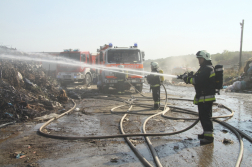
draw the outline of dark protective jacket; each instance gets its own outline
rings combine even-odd
[[[150,86],[152,87],[156,87],[160,86],[161,83],[159,75],[149,74],[151,75],[147,75],[147,80],[148,84],[152,85]],[[159,73],[159,70],[155,69],[151,72],[154,72]]]
[[[115,73],[115,77],[117,77],[118,81],[120,80],[121,81],[125,81],[126,79],[126,73],[125,75],[124,71],[120,70],[122,71],[119,71],[124,73]]]
[[[201,65],[199,69],[193,76],[190,80],[190,83],[194,85],[196,93],[194,100],[194,104],[197,104],[202,102],[215,101],[215,73],[214,68],[212,65],[211,61],[204,61],[206,62],[202,65]]]

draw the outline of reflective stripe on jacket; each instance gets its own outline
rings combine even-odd
[[[202,65],[199,69],[193,76],[190,80],[189,82],[194,85],[196,93],[194,100],[194,104],[202,103],[206,102],[215,101],[215,76],[214,67],[211,65]]]
[[[156,85],[151,85],[151,87],[157,87],[161,85],[159,84],[154,84]]]
[[[193,103],[197,105],[199,102],[204,102],[202,103],[210,101],[215,101],[216,100],[214,95],[202,96],[201,96],[198,98],[197,99],[195,94],[194,101]]]

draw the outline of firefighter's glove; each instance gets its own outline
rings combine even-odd
[[[194,72],[192,71],[188,73],[188,76],[191,77],[194,75]]]
[[[190,81],[192,77],[188,76],[184,77],[183,79],[186,84],[190,84]]]
[[[188,76],[186,82],[184,83],[188,84],[192,83],[190,81],[192,78],[192,76]]]

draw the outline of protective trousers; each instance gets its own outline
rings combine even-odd
[[[125,93],[124,86],[124,82],[125,81],[122,80],[118,81],[118,93],[120,94]]]
[[[203,103],[198,103],[199,118],[204,131],[204,134],[212,134],[213,132],[213,124],[211,119],[212,115],[212,108],[213,102],[207,102]]]
[[[158,109],[160,106],[160,86],[155,86],[157,87],[151,87],[152,91],[153,101],[154,99],[154,109]]]

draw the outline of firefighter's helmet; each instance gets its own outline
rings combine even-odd
[[[202,51],[198,51],[196,54],[196,57],[199,58],[200,58],[200,57],[205,59],[206,60],[211,60],[211,55],[207,52],[203,50]]]
[[[156,62],[151,62],[151,64],[150,64],[152,68],[156,69],[159,68],[159,64]]]
[[[124,65],[119,65],[118,68],[124,68]]]

